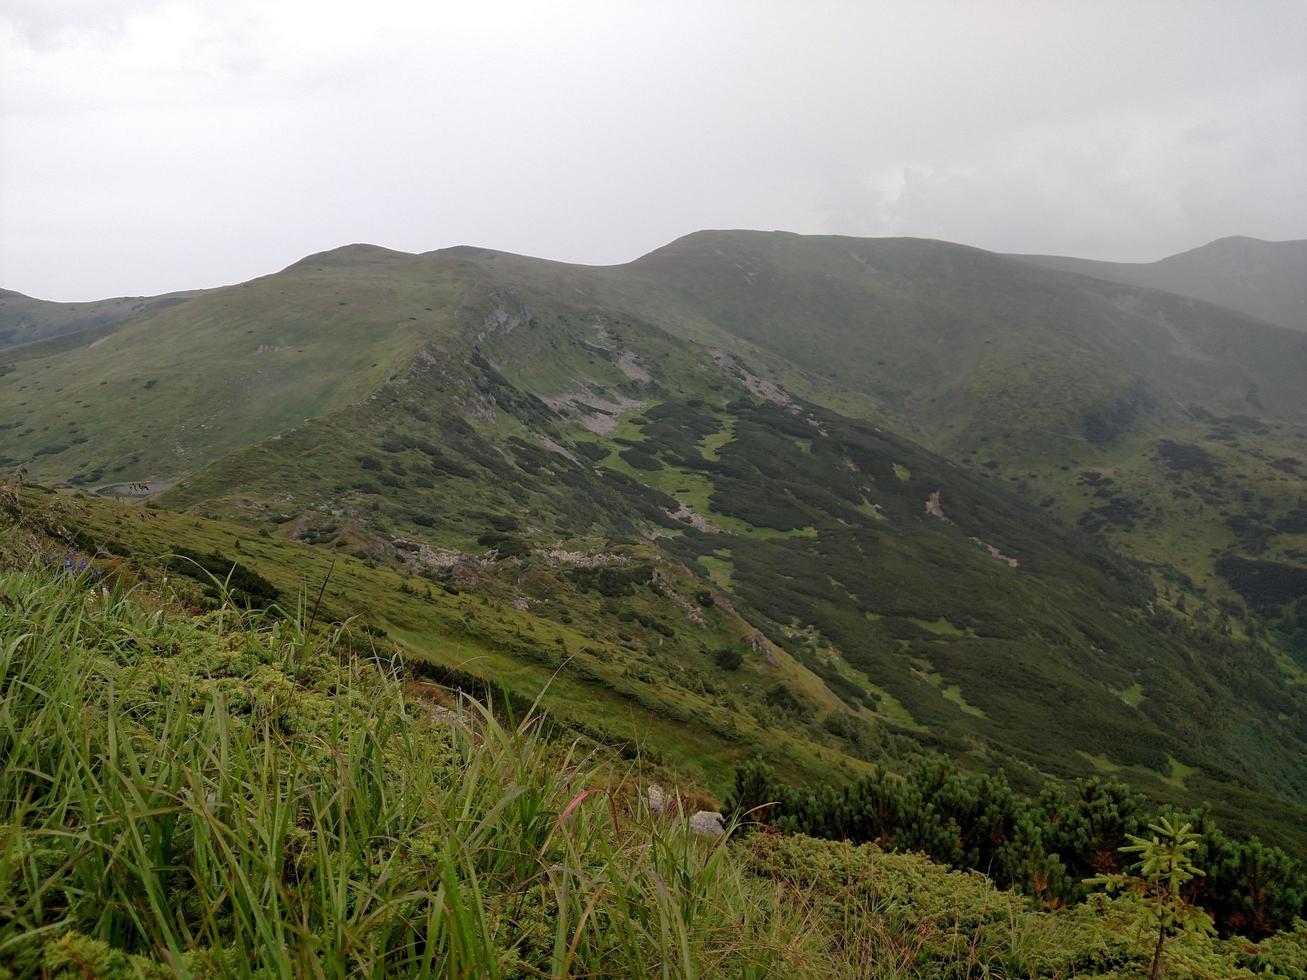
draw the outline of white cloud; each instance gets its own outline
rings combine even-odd
[[[0,13],[0,285],[54,298],[150,292],[236,280],[270,271],[310,251],[361,239],[417,251],[467,241],[575,261],[622,261],[699,227],[762,227],[814,232],[927,235],[1011,250],[1067,251],[1099,257],[1149,258],[1233,232],[1274,238],[1307,236],[1302,160],[1307,157],[1307,20],[1302,3],[878,3],[730,0],[714,3],[423,3],[400,0],[229,0],[9,0]]]

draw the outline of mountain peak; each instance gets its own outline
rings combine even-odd
[[[1230,235],[1215,239],[1209,243],[1207,247],[1219,246],[1231,244],[1241,244],[1250,243],[1260,245],[1273,244],[1269,241],[1251,236],[1241,235]]]
[[[1274,242],[1249,236],[1239,235],[1232,235],[1215,239],[1205,244],[1165,258],[1159,261],[1164,262],[1171,261],[1185,255],[1212,254],[1219,254],[1252,250],[1272,249],[1278,245],[1291,243]]]
[[[366,243],[352,243],[320,252],[310,254],[286,267],[285,271],[329,267],[336,268],[389,261],[405,258],[412,258],[413,254]]]

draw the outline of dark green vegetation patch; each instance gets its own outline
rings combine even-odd
[[[176,547],[164,565],[169,571],[187,576],[201,583],[209,594],[215,597],[225,594],[244,607],[265,608],[275,603],[280,597],[280,591],[259,574],[239,562],[215,553],[203,553],[184,547]]]

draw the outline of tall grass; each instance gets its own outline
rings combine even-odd
[[[303,610],[251,614],[229,606],[190,618],[151,593],[101,586],[82,575],[29,567],[0,578],[0,977],[537,977],[974,977],[1133,976],[1151,949],[1143,911],[1127,897],[1046,913],[977,875],[952,872],[921,858],[835,842],[757,834],[741,842],[703,840],[684,820],[649,814],[633,772],[604,753],[548,736],[538,712],[506,720],[490,706],[465,699],[438,713],[347,627],[308,632]],[[1167,947],[1174,976],[1226,977],[1274,967],[1284,976],[1307,976],[1307,928],[1275,938],[1272,952],[1223,947],[1198,936]]]
[[[156,963],[169,974],[264,977],[588,975],[764,975],[803,941],[726,855],[726,845],[698,840],[681,821],[653,821],[605,758],[543,738],[538,714],[505,724],[490,708],[468,700],[438,720],[427,705],[407,696],[400,678],[359,651],[344,628],[320,639],[305,632],[298,616],[252,615],[227,607],[197,622],[170,614],[150,597],[96,586],[83,577],[32,570],[7,575],[0,587],[0,835],[0,961],[20,973],[81,962],[93,974]]]

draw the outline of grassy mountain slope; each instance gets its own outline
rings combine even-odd
[[[111,565],[125,559],[157,578],[167,574],[191,604],[211,604],[218,594],[209,572],[222,578],[235,562],[252,575],[252,594],[260,603],[310,604],[320,621],[356,617],[362,634],[394,647],[421,675],[527,705],[544,691],[549,709],[576,730],[660,764],[700,785],[725,789],[736,764],[763,750],[796,778],[836,765],[849,775],[866,770],[865,756],[883,740],[867,730],[864,745],[834,737],[819,722],[829,712],[850,714],[810,671],[779,650],[774,662],[748,654],[732,672],[717,668],[712,652],[726,647],[746,650],[751,628],[728,606],[701,606],[693,600],[701,586],[685,571],[648,548],[625,548],[592,570],[542,552],[499,561],[470,559],[444,568],[393,566],[338,547],[321,547],[256,533],[248,526],[115,502],[56,498],[37,493],[21,497],[16,521],[78,545],[83,554],[105,556]],[[765,691],[778,684],[822,710],[807,724],[792,724],[764,700]],[[250,601],[242,571],[234,588]]]
[[[750,232],[702,232],[683,238],[611,273],[619,288],[692,310],[697,317],[843,387],[864,393],[897,410],[937,447],[969,447],[986,440],[1020,439],[1037,447],[1082,438],[1086,417],[1134,398],[1149,404],[1139,412],[1170,420],[1194,404],[1222,414],[1253,411],[1285,419],[1307,419],[1307,395],[1298,382],[1307,366],[1307,339],[1222,310],[1146,289],[1129,289],[1049,273],[992,253],[942,242],[910,239],[857,239]]]
[[[1045,267],[1064,270],[1109,281],[1157,289],[1223,306],[1289,328],[1307,331],[1307,241],[1270,242],[1236,235],[1151,263],[1116,263],[1046,255],[1013,256]]]
[[[682,817],[654,815],[644,804],[643,773],[583,744],[548,741],[537,717],[513,726],[466,700],[448,708],[374,655],[367,637],[347,626],[315,631],[301,619],[254,615],[226,606],[199,617],[187,614],[175,593],[14,563],[12,524],[0,541],[0,741],[10,762],[0,778],[0,859],[11,871],[0,883],[0,970],[11,976],[81,977],[374,976],[794,976],[798,977],[1127,976],[1140,974],[1153,956],[1148,914],[1133,895],[1052,910],[921,858],[839,843],[759,834],[742,840],[697,840]],[[1218,941],[1190,928],[1166,943],[1168,976],[1302,976],[1305,938],[1301,927],[1254,944],[1241,937]]]
[[[446,584],[530,615],[547,642],[495,631],[487,674],[534,680],[572,657],[591,674],[554,695],[592,724],[636,702],[676,763],[719,783],[741,752],[764,747],[794,774],[811,776],[911,747],[941,747],[977,768],[1004,767],[1029,786],[1046,776],[1118,771],[1162,799],[1214,799],[1233,826],[1254,826],[1295,848],[1302,819],[1305,678],[1291,647],[1260,624],[1293,616],[1294,536],[1307,337],[1167,294],[1114,286],[943,243],[704,232],[627,266],[593,270],[470,248],[413,256],[360,245],[312,256],[284,271],[126,324],[94,348],[44,352],[0,380],[0,451],[39,478],[95,487],[174,480],[159,504],[300,540],[322,569],[338,553],[405,573],[351,584],[356,603],[408,602],[380,592]],[[1164,561],[1169,536],[1186,566],[1148,579],[1089,534],[1112,533],[1138,553],[1150,539]],[[380,627],[410,646],[459,630],[454,612],[435,620],[407,614]],[[1270,550],[1256,558],[1246,543],[1254,511]],[[1166,503],[1126,526],[1135,497]]]
[[[976,249],[922,240],[865,240],[751,232],[704,232],[686,237],[627,266],[605,271],[606,299],[647,313],[683,336],[746,352],[752,370],[854,416],[879,419],[974,468],[1005,480],[1028,499],[1148,560],[1168,565],[1213,596],[1266,611],[1301,650],[1303,608],[1286,608],[1292,585],[1268,592],[1257,585],[1263,577],[1285,584],[1306,573],[1298,515],[1307,489],[1302,478],[1307,452],[1307,336],[1176,295],[1048,271]],[[1251,577],[1231,574],[1231,561],[1269,562]],[[847,396],[850,392],[876,403],[879,415]]]
[[[468,324],[500,326],[467,334],[463,363],[428,352],[367,400],[224,458],[179,482],[159,499],[168,506],[245,522],[429,572],[492,548],[508,558],[533,549],[591,560],[657,535],[655,551],[695,573],[703,585],[679,590],[684,599],[707,587],[714,608],[732,608],[749,624],[736,646],[767,678],[769,661],[801,663],[816,686],[750,682],[756,710],[779,727],[845,732],[857,744],[864,725],[988,765],[1003,764],[1023,783],[1098,769],[1121,772],[1158,795],[1221,799],[1230,820],[1255,809],[1272,829],[1298,819],[1257,793],[1298,799],[1299,689],[1275,680],[1284,668],[1255,644],[1232,646],[1166,613],[1151,621],[1145,581],[1090,540],[1065,532],[1015,496],[883,430],[764,388],[783,405],[753,395],[737,361],[718,363],[647,323],[602,317],[519,287],[511,301],[500,287],[463,307]],[[527,576],[515,596],[554,617],[567,615],[594,628],[608,617],[625,622],[649,660],[729,677],[714,661],[716,640],[685,645],[642,619],[636,589],[586,606]],[[638,659],[625,666],[642,683],[659,682],[658,670]],[[1237,775],[1251,754],[1258,758],[1255,777]],[[685,623],[686,610],[670,609],[661,623]]]
[[[2,445],[10,463],[25,459],[35,475],[57,472],[78,484],[165,482],[227,452],[359,400],[414,353],[420,329],[437,333],[448,328],[458,289],[448,281],[429,282],[424,278],[378,272],[395,253],[359,248],[378,259],[329,264],[308,259],[278,275],[203,294],[183,304],[131,321],[92,346],[17,361],[0,392],[0,409],[7,427]]]

